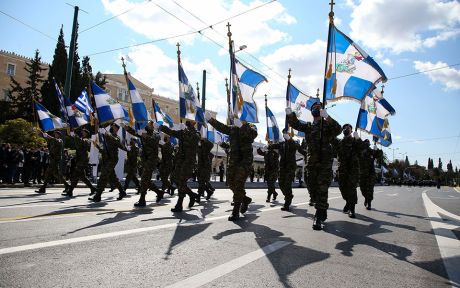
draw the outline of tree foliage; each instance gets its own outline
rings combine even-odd
[[[33,127],[32,123],[20,118],[16,119],[8,120],[2,125],[0,125],[0,143],[8,143],[12,144],[21,145],[27,148],[46,147],[46,142],[43,138],[38,135],[38,131]]]

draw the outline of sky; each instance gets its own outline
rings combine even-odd
[[[40,52],[43,61],[51,63],[60,28],[63,24],[66,46],[70,41],[74,9],[65,2],[81,7],[79,18],[78,52],[81,58],[88,54],[93,70],[108,73],[122,73],[121,56],[128,58],[127,69],[132,75],[154,89],[155,94],[175,99],[179,97],[178,87],[176,43],[180,43],[183,67],[191,83],[202,82],[202,70],[207,70],[206,91],[207,97],[206,108],[218,112],[218,119],[225,121],[227,108],[224,79],[229,77],[227,22],[231,23],[232,38],[237,48],[245,44],[247,48],[237,53],[237,57],[268,78],[268,82],[260,85],[254,97],[259,108],[258,141],[264,141],[266,129],[263,94],[268,94],[268,105],[275,114],[280,125],[284,125],[285,96],[288,68],[292,69],[291,83],[309,95],[315,95],[319,87],[322,95],[328,24],[329,1],[271,0],[154,0],[150,1],[128,0],[47,1],[29,0],[0,0],[0,21],[1,49],[32,57],[37,48]],[[426,166],[428,157],[442,160],[444,170],[451,159],[454,167],[460,167],[460,2],[445,0],[335,0],[335,26],[352,39],[380,65],[389,80],[385,83],[384,96],[395,109],[397,114],[389,117],[393,143],[389,148],[383,148],[389,160],[402,159],[407,155],[412,165],[417,160],[420,165]],[[340,101],[328,106],[328,113],[341,124],[350,123],[355,126],[360,104],[352,101]],[[31,27],[9,18],[4,13],[16,18]],[[441,68],[427,73],[417,72]]]

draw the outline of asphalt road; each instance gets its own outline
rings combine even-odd
[[[117,192],[103,193],[104,202],[92,204],[87,200],[87,189],[78,188],[73,192],[77,197],[69,200],[59,195],[62,189],[50,188],[47,195],[36,195],[31,188],[0,189],[0,287],[259,287],[458,287],[460,277],[460,193],[452,188],[402,187],[375,187],[375,198],[372,211],[365,210],[360,196],[355,220],[340,212],[344,203],[337,188],[330,188],[328,218],[324,231],[313,231],[311,227],[314,209],[308,206],[306,189],[295,189],[292,212],[280,211],[282,202],[265,203],[265,189],[250,189],[247,194],[254,199],[248,213],[238,222],[229,222],[231,192],[227,189],[218,189],[212,199],[178,214],[169,212],[177,199],[168,197],[160,204],[154,203],[154,194],[148,194],[149,206],[143,209],[133,209],[137,195],[116,202]]]

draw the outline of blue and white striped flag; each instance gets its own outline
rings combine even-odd
[[[167,124],[171,129],[176,130],[177,127],[175,127],[173,119],[167,114],[163,112],[157,102],[153,102],[155,117],[156,121],[159,125],[163,125]],[[174,145],[176,145],[178,142],[176,138],[174,137],[170,137],[170,142]]]
[[[391,145],[392,143],[391,131],[390,130],[388,119],[386,118],[385,120],[383,130],[382,128],[381,135],[383,136],[379,137],[373,136],[374,142],[376,142],[380,144],[385,147],[387,147]]]
[[[40,124],[41,127],[43,131],[48,131],[66,128],[67,126],[63,121],[62,119],[50,113],[45,107],[40,104],[36,102],[34,102],[37,113],[39,118]]]
[[[307,95],[303,93],[290,83],[288,83],[287,92],[287,97],[288,97],[287,101],[288,107],[291,107],[292,111],[296,113],[296,115],[300,122],[304,123],[313,122],[313,117],[311,114],[311,108],[313,104],[320,101],[320,99],[316,97],[312,97]],[[304,137],[304,132],[299,132],[298,130],[297,136]]]
[[[266,140],[269,141],[276,143],[280,142],[284,142],[284,139],[281,134],[275,117],[271,110],[266,105],[267,128],[267,131]]]
[[[68,124],[69,124],[71,128],[75,128],[88,124],[88,120],[85,119],[85,115],[81,111],[76,108],[76,106],[71,103],[70,100],[65,97],[64,96],[64,100],[68,117]]]
[[[259,123],[258,119],[257,106],[253,98],[258,85],[264,81],[267,82],[266,77],[261,74],[250,69],[241,63],[234,57],[232,57],[233,61],[232,68],[232,92],[233,114],[236,119],[237,116],[241,120],[253,123]]]
[[[201,126],[200,133],[202,138],[205,138],[214,143],[220,143],[227,142],[230,140],[229,139],[228,135],[222,133],[216,130],[215,129],[211,124],[207,123],[207,127]]]
[[[179,75],[179,85],[180,107],[180,117],[184,119],[192,120],[203,124],[205,123],[204,114],[198,99],[195,94],[193,87],[191,86],[185,73],[182,66],[180,61],[178,65]]]
[[[364,98],[362,102],[357,121],[357,128],[361,129],[377,137],[381,138],[385,138],[383,132],[388,124],[387,116],[395,114],[394,108],[383,98],[381,96],[380,92],[376,89]],[[388,135],[385,137],[388,138]],[[390,137],[391,140],[391,134]]]
[[[57,95],[59,102],[59,107],[62,119],[65,121],[67,121],[68,117],[66,108],[64,98],[65,98],[62,94],[58,85],[54,78],[53,81],[57,94]]]
[[[90,103],[89,97],[85,87],[85,89],[81,92],[81,94],[77,99],[74,104],[74,106],[82,112],[84,113],[85,119],[85,120],[89,121],[91,113],[94,112],[94,111]]]
[[[128,112],[123,106],[114,99],[92,81],[91,83],[96,105],[97,112],[100,124],[118,119],[124,119],[129,121],[129,117]]]
[[[374,89],[377,83],[381,81],[385,82],[387,79],[383,71],[375,61],[355,43],[348,37],[340,31],[334,25],[330,25],[329,31],[330,43],[328,49],[328,70],[325,78],[326,84],[326,101],[333,101],[342,98],[348,98],[362,101],[367,94]]]
[[[136,122],[146,122],[150,121],[148,112],[144,102],[131,80],[128,79],[128,85],[130,92],[132,107],[133,115]]]

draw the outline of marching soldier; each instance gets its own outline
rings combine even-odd
[[[275,189],[275,184],[279,174],[279,155],[274,149],[274,144],[270,143],[268,145],[268,151],[262,151],[262,149],[258,148],[257,151],[258,154],[264,157],[265,174],[265,178],[267,182],[268,191],[267,192],[267,197],[266,201],[267,203],[271,201],[271,197],[273,194],[273,201],[277,201],[276,200],[278,194]]]
[[[328,189],[332,179],[332,166],[333,162],[331,142],[341,133],[341,127],[333,118],[329,116],[327,112],[322,106],[320,102],[315,102],[311,108],[311,112],[314,119],[313,123],[301,123],[297,118],[290,108],[286,108],[286,112],[289,124],[296,130],[304,132],[307,143],[307,186],[310,193],[315,204],[316,211],[314,219],[313,230],[322,230],[322,223],[327,219],[328,199]],[[323,122],[321,130],[321,122]]]
[[[89,158],[88,153],[90,151],[91,143],[89,139],[90,132],[86,129],[80,129],[78,135],[71,133],[75,146],[76,152],[76,161],[75,166],[71,174],[71,178],[70,187],[61,194],[64,196],[73,197],[73,190],[77,185],[79,180],[81,180],[90,188],[91,192],[95,191],[95,188],[87,177],[88,167]]]
[[[195,203],[200,201],[198,194],[193,192],[187,185],[187,180],[192,177],[194,167],[195,169],[196,161],[197,147],[200,137],[191,120],[187,120],[182,130],[173,130],[163,125],[160,127],[160,131],[171,136],[179,139],[179,148],[178,153],[176,156],[176,165],[174,169],[174,175],[173,179],[178,186],[178,192],[179,196],[175,207],[170,210],[173,212],[183,212],[183,201],[186,195],[188,195],[190,199],[188,207],[191,208]]]
[[[136,194],[139,194],[139,190],[140,186],[139,181],[137,177],[137,171],[138,161],[139,149],[136,142],[137,138],[131,138],[130,141],[130,145],[129,149],[127,153],[127,159],[125,167],[127,174],[125,179],[124,188],[125,192],[128,188],[130,182],[133,181],[135,185],[137,190],[138,190]]]
[[[204,193],[206,190],[207,194],[206,200],[209,200],[213,193],[214,193],[214,189],[209,182],[210,181],[211,165],[213,155],[212,155],[211,151],[214,146],[212,142],[207,139],[202,138],[199,142],[197,152],[198,150],[198,192],[199,196],[204,196]]]
[[[359,176],[359,161],[358,157],[361,150],[362,142],[359,137],[357,132],[355,131],[352,137],[352,127],[349,123],[342,126],[343,135],[343,139],[335,141],[335,148],[337,152],[338,166],[338,180],[339,188],[343,198],[346,202],[346,203],[343,209],[343,213],[348,213],[350,218],[355,218],[355,206],[357,203],[357,187]]]
[[[97,145],[100,151],[102,150],[103,160],[101,172],[97,185],[95,194],[93,197],[87,198],[91,201],[96,202],[101,202],[101,196],[108,182],[109,183],[115,183],[115,185],[119,191],[119,196],[117,200],[123,199],[126,195],[126,193],[123,188],[115,173],[115,167],[118,161],[118,148],[125,151],[127,150],[120,142],[120,138],[116,135],[119,129],[119,125],[115,123],[112,123],[109,132],[104,135],[105,143],[101,145],[104,147]]]
[[[367,210],[371,210],[371,203],[373,199],[374,186],[376,181],[376,176],[374,164],[375,160],[381,158],[383,154],[382,151],[374,146],[374,149],[370,148],[370,143],[368,139],[365,139],[363,147],[359,156],[360,170],[360,178],[359,182],[360,188],[362,194],[365,199],[364,204]]]
[[[43,136],[47,142],[48,146],[49,154],[49,163],[45,173],[45,178],[43,184],[39,189],[34,192],[41,194],[46,193],[46,188],[49,182],[54,178],[61,182],[65,184],[65,190],[68,190],[70,185],[64,180],[62,173],[62,169],[60,169],[60,163],[63,157],[62,153],[63,149],[63,142],[60,138],[62,133],[58,130],[54,130],[54,137],[46,133],[41,132]]]
[[[253,149],[252,144],[257,136],[257,130],[254,124],[244,123],[235,117],[233,126],[228,126],[214,119],[209,112],[206,112],[205,116],[208,121],[216,130],[229,136],[230,145],[229,158],[229,163],[227,172],[228,184],[233,193],[233,200],[234,202],[232,214],[228,219],[230,221],[235,221],[239,219],[239,214],[240,212],[244,214],[247,210],[249,205],[253,200],[247,196],[244,188],[253,160]]]
[[[134,204],[135,207],[146,207],[146,201],[145,199],[147,191],[149,188],[155,191],[157,195],[156,200],[157,204],[163,198],[164,192],[157,188],[155,184],[151,180],[153,171],[157,167],[158,161],[158,157],[159,143],[160,137],[158,132],[154,131],[154,127],[157,129],[159,124],[154,123],[153,126],[148,125],[144,128],[145,132],[140,136],[142,144],[142,154],[141,159],[143,168],[141,178],[139,191],[140,195],[139,201]],[[136,135],[136,131],[131,127],[125,126],[127,132],[133,135]]]
[[[160,176],[162,184],[161,189],[166,192],[167,190],[170,195],[173,195],[175,189],[172,184],[169,180],[169,178],[173,169],[173,162],[174,154],[173,156],[174,149],[170,141],[169,135],[164,134],[164,143],[160,145],[161,151],[161,157],[162,155],[160,166]]]
[[[290,211],[290,206],[292,202],[293,197],[292,188],[292,183],[294,180],[297,166],[296,159],[296,152],[300,150],[300,145],[295,141],[291,138],[287,130],[283,128],[283,137],[285,140],[284,142],[275,144],[272,145],[274,149],[279,149],[280,157],[280,166],[279,185],[285,199],[284,206],[280,209],[286,211]]]

